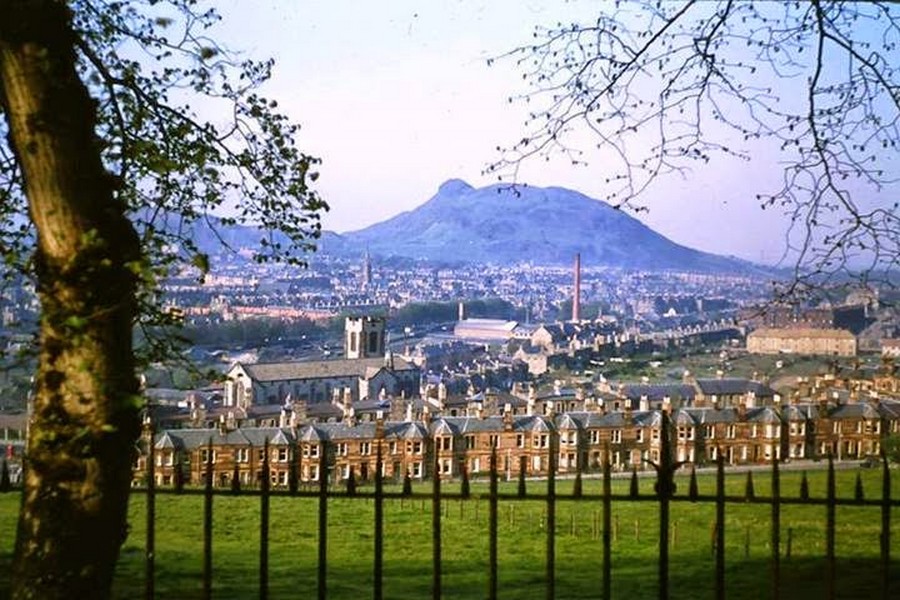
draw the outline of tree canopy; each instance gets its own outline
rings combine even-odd
[[[218,13],[196,0],[74,0],[69,3],[77,72],[97,107],[96,135],[116,201],[121,202],[142,243],[143,262],[135,267],[142,280],[139,326],[169,321],[170,315],[160,311],[159,281],[162,276],[187,266],[205,274],[211,260],[194,243],[193,234],[198,228],[213,229],[240,222],[259,225],[261,233],[254,260],[303,264],[320,233],[320,214],[329,208],[312,187],[320,160],[301,151],[297,145],[300,127],[278,111],[278,103],[259,91],[270,76],[274,60],[253,60],[220,45],[214,39]],[[33,273],[34,226],[28,217],[23,175],[9,142],[7,121],[0,118],[0,240],[6,273]]]
[[[900,207],[894,194],[880,192],[897,189],[900,104],[900,9],[888,2],[849,3],[826,0],[782,2],[682,2],[618,2],[601,4],[594,22],[561,24],[536,30],[533,40],[498,59],[517,61],[528,89],[509,100],[527,103],[529,114],[522,139],[504,149],[489,170],[513,181],[522,161],[562,154],[578,166],[592,161],[616,206],[642,209],[652,193],[651,184],[658,178],[711,167],[723,155],[750,162],[759,153],[778,158],[781,179],[772,189],[754,189],[754,181],[739,182],[748,189],[747,200],[765,209],[784,211],[791,223],[781,264],[793,267],[794,281],[784,293],[795,293],[850,277],[867,284],[900,266]]]

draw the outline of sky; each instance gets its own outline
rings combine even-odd
[[[460,178],[477,187],[496,182],[496,175],[482,174],[486,166],[498,158],[497,146],[510,145],[524,135],[525,106],[508,103],[509,96],[526,91],[513,60],[487,65],[487,59],[529,42],[536,26],[590,19],[597,6],[595,2],[508,0],[431,0],[427,2],[348,0],[228,0],[215,3],[224,18],[217,36],[228,46],[256,59],[275,57],[274,77],[264,90],[302,128],[297,141],[302,150],[323,159],[317,188],[332,208],[323,218],[323,228],[338,232],[355,231],[426,202],[445,179]],[[769,263],[779,258],[787,222],[777,211],[762,211],[747,183],[779,178],[781,169],[771,160],[757,156],[749,163],[717,158],[710,168],[657,182],[641,200],[650,209],[635,216],[674,241],[697,249]],[[517,177],[521,184],[567,187],[603,200],[604,165],[573,166],[561,158],[550,162],[525,162]]]

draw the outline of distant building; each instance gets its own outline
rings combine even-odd
[[[900,339],[885,338],[881,340],[881,349],[883,357],[900,358]]]
[[[770,329],[766,328],[757,330],[747,335],[747,349],[749,353],[764,354],[771,354],[788,353],[810,355],[822,355],[855,356],[857,352],[857,341],[855,336],[847,330],[831,329],[797,328],[785,329]]]
[[[225,385],[224,406],[246,409],[253,406],[282,405],[290,401],[302,401],[310,405],[329,401],[342,404],[384,396],[412,396],[419,392],[420,374],[416,366],[385,351],[385,317],[348,317],[345,322],[345,359],[339,360],[277,362],[251,364],[235,363],[228,372]]]
[[[465,319],[458,322],[454,328],[454,337],[475,340],[500,341],[506,341],[512,338],[515,330],[517,326],[517,322],[498,319]]]
[[[283,404],[289,396],[292,400],[302,400],[311,404],[331,401],[336,398],[340,401],[349,400],[355,402],[365,398],[375,398],[381,395],[410,397],[418,393],[420,380],[419,369],[403,360],[389,355],[382,358],[372,358],[295,362],[245,364],[237,363],[227,373],[224,402],[225,406],[246,408],[255,405]]]
[[[384,317],[367,317],[347,317],[345,321],[344,350],[344,356],[349,359],[371,358],[385,356],[385,332],[386,322]]]

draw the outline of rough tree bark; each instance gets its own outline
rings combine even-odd
[[[10,142],[25,180],[30,216],[36,227],[35,269],[41,306],[40,351],[27,452],[25,488],[13,567],[12,598],[108,598],[112,574],[126,531],[126,513],[134,446],[140,427],[131,338],[137,271],[141,257],[138,239],[114,194],[115,182],[103,167],[95,131],[96,107],[76,72],[71,16],[66,3],[50,0],[0,0],[0,101],[9,126]]]

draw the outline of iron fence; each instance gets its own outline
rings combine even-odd
[[[825,498],[811,498],[803,485],[799,497],[782,496],[778,459],[771,461],[771,488],[769,496],[756,495],[749,472],[744,495],[726,494],[724,456],[717,452],[715,494],[699,494],[693,470],[687,494],[675,494],[674,474],[683,463],[673,461],[666,427],[662,427],[660,463],[649,463],[657,473],[653,494],[641,494],[635,473],[629,493],[612,493],[609,451],[602,463],[602,491],[598,494],[582,493],[580,468],[571,494],[556,494],[558,442],[553,435],[544,494],[528,494],[524,482],[525,464],[520,464],[520,481],[516,493],[500,493],[496,448],[491,453],[488,492],[470,493],[466,471],[459,493],[443,491],[438,458],[435,452],[431,492],[415,492],[406,484],[400,492],[384,490],[381,443],[377,444],[373,491],[358,491],[354,485],[343,490],[329,489],[327,471],[320,472],[317,489],[299,489],[295,482],[289,489],[271,489],[268,447],[264,453],[259,488],[228,492],[214,487],[211,444],[208,453],[203,487],[189,489],[178,483],[174,488],[156,489],[154,470],[154,448],[150,443],[146,492],[145,599],[152,600],[155,595],[155,497],[160,494],[200,494],[204,497],[203,523],[202,598],[212,599],[213,564],[212,560],[213,508],[215,495],[235,493],[260,497],[258,598],[265,600],[269,594],[269,501],[274,495],[318,499],[317,597],[322,600],[328,597],[328,501],[333,498],[360,498],[374,502],[372,598],[383,599],[384,501],[398,499],[430,500],[432,508],[432,598],[439,599],[442,594],[442,544],[441,511],[442,501],[474,499],[488,502],[488,584],[485,596],[492,600],[498,598],[498,502],[535,501],[545,502],[546,528],[544,595],[549,600],[556,598],[556,506],[561,502],[598,502],[602,512],[602,551],[601,598],[611,599],[612,568],[611,519],[613,502],[650,502],[658,504],[659,534],[657,587],[660,600],[669,599],[670,504],[674,502],[709,503],[716,505],[713,530],[715,599],[725,599],[725,518],[728,503],[770,505],[770,597],[779,599],[781,587],[781,507],[788,505],[818,506],[825,508],[825,598],[834,600],[836,592],[835,544],[836,506],[880,508],[880,589],[883,600],[890,598],[890,533],[892,508],[900,507],[900,501],[891,499],[891,474],[886,457],[881,457],[882,491],[880,498],[865,498],[860,487],[852,498],[836,496],[833,458],[828,458]]]

